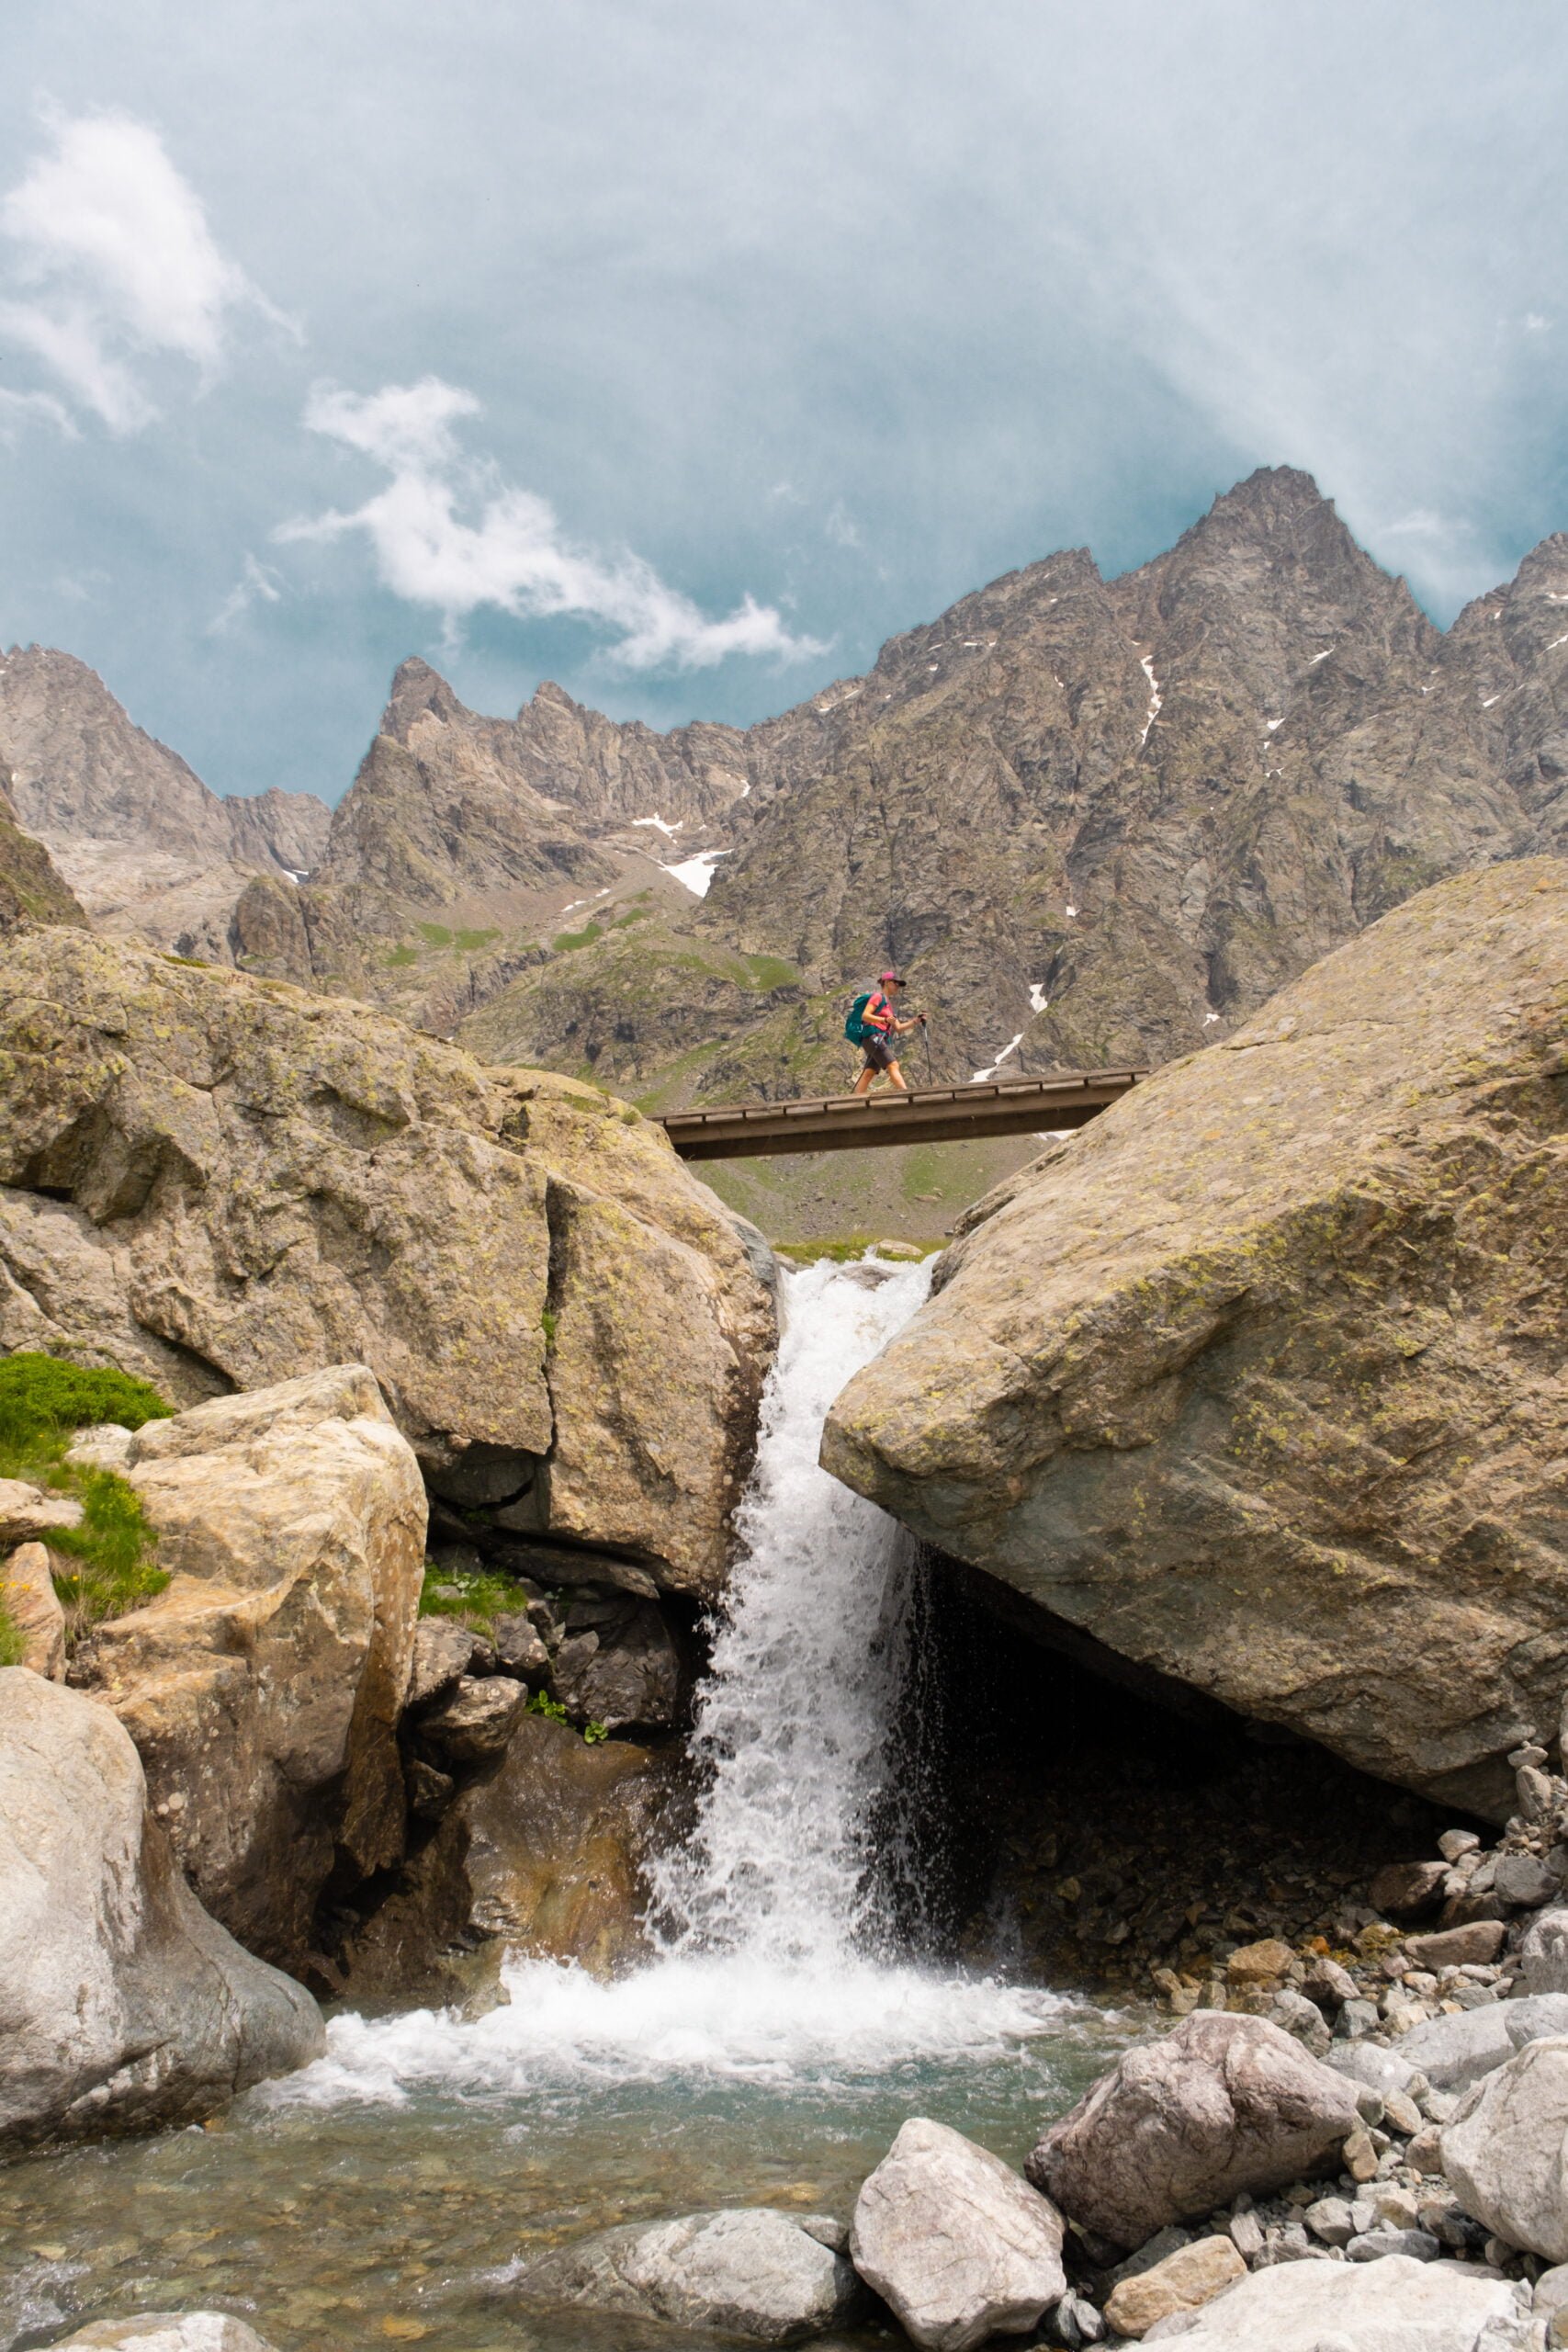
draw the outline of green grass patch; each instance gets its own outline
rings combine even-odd
[[[427,1561],[419,1603],[419,1615],[455,1618],[491,1637],[497,1615],[510,1613],[523,1606],[523,1598],[511,1579],[498,1573],[444,1568]]]
[[[73,1636],[94,1623],[135,1608],[167,1586],[168,1576],[156,1566],[154,1535],[134,1487],[115,1473],[66,1462],[65,1452],[77,1429],[109,1420],[134,1430],[174,1410],[149,1384],[112,1369],[85,1367],[27,1351],[0,1360],[0,1476],[15,1477],[77,1499],[84,1512],[79,1527],[52,1529],[44,1537],[52,1554],[77,1563],[70,1573],[56,1572],[55,1580]]]
[[[826,1260],[840,1265],[863,1260],[882,1236],[855,1235],[837,1238],[773,1243],[777,1254],[802,1267]],[[900,1255],[884,1261],[889,1263],[912,1262],[937,1253],[945,1246],[942,1241],[913,1239],[900,1243]]]
[[[583,930],[574,933],[561,933],[551,941],[552,953],[569,953],[592,944],[604,935],[603,927],[596,922],[590,922]]]
[[[20,1631],[15,1623],[4,1603],[0,1601],[0,1668],[20,1664],[24,1661],[26,1645]]]
[[[750,975],[750,985],[760,991],[768,991],[799,984],[801,975],[795,965],[781,957],[761,954],[746,954],[743,959]]]
[[[430,922],[419,922],[416,927],[421,936],[428,945],[436,948],[449,948],[454,943],[454,933],[448,927]]]
[[[411,944],[403,943],[389,951],[382,959],[385,966],[393,968],[403,968],[418,964],[420,952]]]
[[[480,952],[502,935],[498,927],[483,929],[457,929],[454,934],[454,943],[460,951],[467,953]]]

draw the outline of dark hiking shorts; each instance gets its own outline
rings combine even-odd
[[[880,1036],[868,1037],[863,1044],[865,1066],[876,1071],[885,1073],[897,1057],[896,1048],[890,1040]]]

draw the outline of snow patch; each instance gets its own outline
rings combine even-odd
[[[1284,722],[1284,718],[1280,718],[1265,722],[1265,732],[1272,735]]]
[[[1030,984],[1029,994],[1032,1012],[1038,1015],[1047,1011],[1047,1001],[1044,995],[1043,984]]]
[[[1312,657],[1307,666],[1315,666],[1329,657],[1333,648],[1324,650]]]
[[[1568,635],[1564,635],[1557,639],[1553,640],[1546,647],[1546,650],[1555,650],[1568,643]]]
[[[1500,694],[1482,699],[1482,708],[1491,708],[1501,697]]]
[[[684,820],[678,820],[672,824],[665,821],[659,814],[648,818],[631,820],[634,827],[657,829],[671,841],[681,829]]]
[[[1073,905],[1067,905],[1065,909],[1065,914],[1068,919],[1076,918],[1077,910]]]
[[[1151,693],[1145,723],[1139,740],[1140,750],[1145,745],[1151,729],[1162,706],[1162,696],[1153,665],[1152,655],[1140,656],[1140,665],[1145,674]]]
[[[1008,1060],[1017,1050],[1021,1044],[1024,1033],[1020,1031],[1001,1051],[993,1064],[973,1073],[970,1083],[986,1081],[995,1077]]]
[[[1223,1017],[1212,1012],[1203,1016],[1203,1025],[1209,1025],[1218,1023]]]
[[[707,894],[716,862],[731,853],[722,850],[701,853],[689,859],[661,868],[694,895],[705,898]]]

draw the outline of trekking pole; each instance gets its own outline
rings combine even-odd
[[[922,1032],[925,1046],[925,1054],[928,1069],[928,1083],[933,1083],[931,1060],[928,1023],[922,1019]]]

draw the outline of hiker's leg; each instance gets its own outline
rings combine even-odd
[[[863,1096],[869,1090],[875,1074],[873,1065],[868,1060],[863,1067],[856,1081],[852,1091],[855,1096]]]
[[[898,1059],[893,1058],[886,1065],[886,1073],[895,1087],[900,1091],[908,1091],[908,1084],[902,1074]]]

